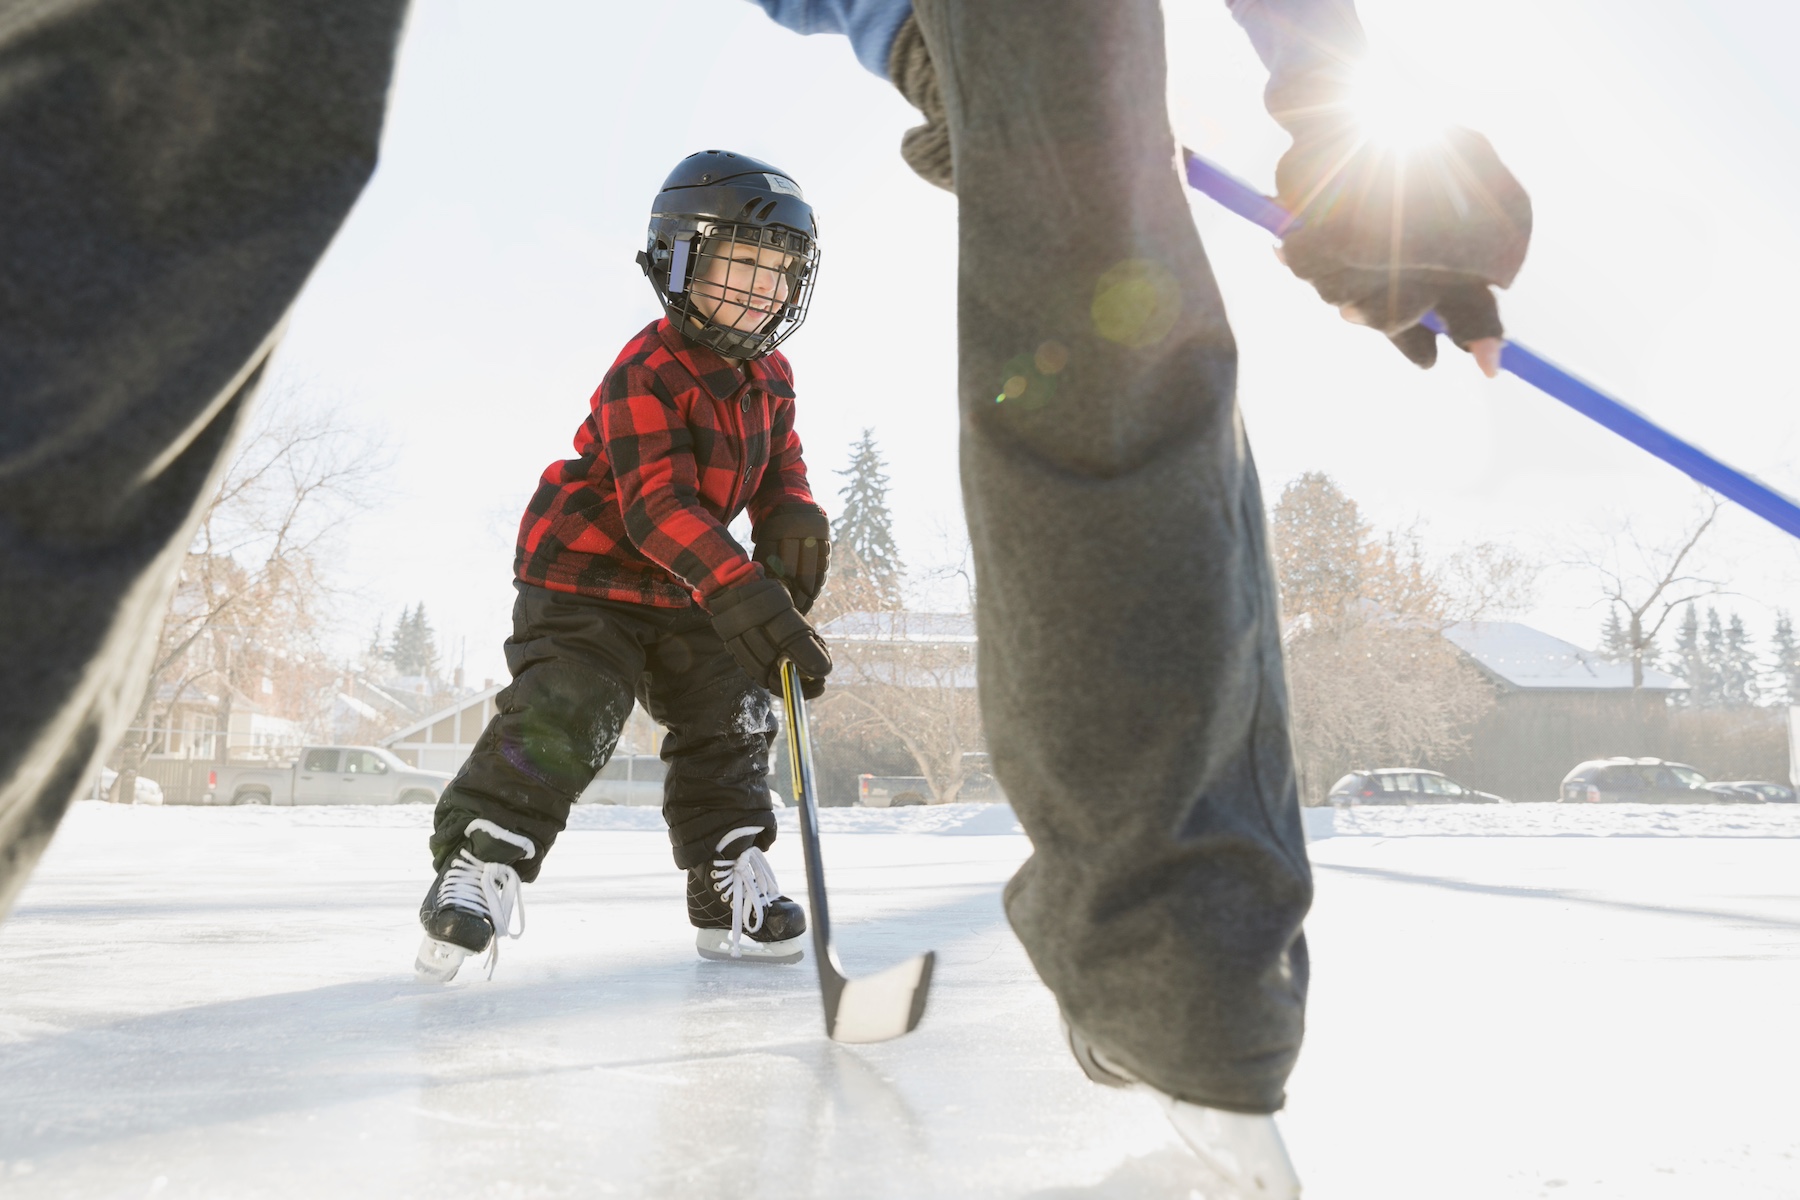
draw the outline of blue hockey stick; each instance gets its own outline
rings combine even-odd
[[[1800,538],[1800,504],[1779,491],[1726,464],[1666,430],[1630,406],[1606,394],[1517,343],[1508,340],[1502,348],[1501,367],[1628,440],[1712,490],[1733,501],[1790,534]],[[1280,237],[1296,227],[1295,218],[1275,201],[1191,151],[1184,151],[1189,184],[1231,211]],[[1444,329],[1435,314],[1427,314],[1423,323],[1440,335]]]

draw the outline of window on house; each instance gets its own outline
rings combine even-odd
[[[189,758],[211,758],[215,756],[216,742],[216,718],[213,714],[191,711],[183,718],[182,737],[183,751]]]

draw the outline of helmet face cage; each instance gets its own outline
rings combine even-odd
[[[810,304],[820,255],[816,238],[785,226],[736,223],[697,217],[659,215],[652,220],[647,246],[648,274],[666,313],[688,338],[733,359],[750,359],[773,350],[802,324]]]

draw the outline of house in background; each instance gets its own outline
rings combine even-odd
[[[497,713],[496,698],[506,685],[487,681],[483,689],[464,696],[379,740],[378,744],[393,751],[399,758],[420,769],[456,773],[467,759],[481,733]],[[654,755],[661,747],[661,729],[636,705],[615,747],[615,755]]]
[[[495,698],[505,685],[490,684],[483,690],[464,696],[383,738],[378,743],[418,769],[455,773],[468,757],[479,735],[496,713]]]
[[[860,612],[845,613],[818,628],[830,647],[843,649],[851,662],[850,669],[832,681],[835,686],[847,686],[856,682],[891,684],[907,687],[974,689],[977,685],[975,661],[977,638],[973,613]],[[921,666],[908,658],[907,649],[923,651],[930,666]]]
[[[1496,704],[1472,729],[1465,753],[1436,766],[1465,784],[1519,801],[1553,801],[1565,774],[1581,761],[1617,755],[1679,757],[1670,744],[1668,698],[1686,689],[1684,680],[1646,665],[1642,688],[1633,689],[1631,664],[1616,662],[1523,624],[1498,620],[1452,624],[1443,634],[1494,684]]]

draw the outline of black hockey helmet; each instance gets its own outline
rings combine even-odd
[[[733,359],[749,359],[769,352],[801,326],[810,303],[819,257],[815,217],[793,177],[767,163],[733,152],[709,150],[688,156],[677,165],[653,202],[646,249],[636,256],[669,318],[691,339]]]

